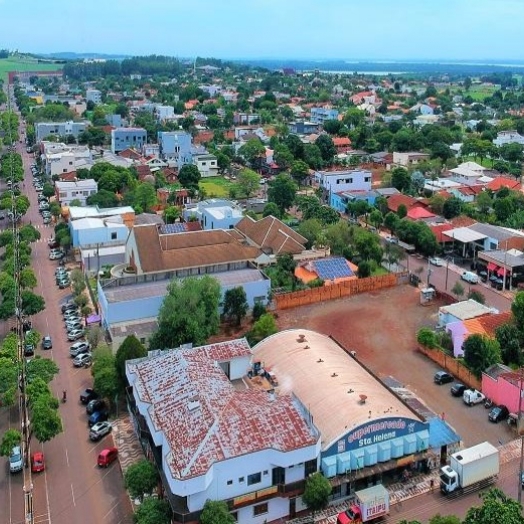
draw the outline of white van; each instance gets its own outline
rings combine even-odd
[[[464,271],[461,276],[461,279],[471,284],[476,284],[478,283],[479,279],[478,275],[472,272],[468,271]]]

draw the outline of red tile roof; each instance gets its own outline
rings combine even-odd
[[[399,206],[403,204],[408,210],[416,206],[423,207],[423,203],[420,202],[416,199],[412,197],[402,194],[396,194],[389,197],[388,196],[387,203],[389,211],[397,212]]]
[[[119,156],[130,159],[139,161],[144,159],[144,158],[139,152],[134,149],[130,148],[128,148],[118,153]]]
[[[451,224],[452,224],[453,228],[466,227],[467,227],[476,223],[477,223],[477,221],[465,215],[461,215],[459,216],[454,218],[450,220]]]
[[[132,377],[134,394],[145,406],[155,430],[163,434],[166,462],[172,477],[181,480],[203,475],[216,463],[265,450],[284,453],[315,445],[318,441],[318,435],[303,415],[301,407],[292,395],[284,394],[276,395],[272,401],[266,392],[259,389],[236,390],[217,363],[251,355],[245,338],[201,347],[165,352],[158,356],[139,361],[128,363],[128,371]]]
[[[332,139],[335,146],[350,146],[351,144],[351,140],[347,137],[335,137]]]
[[[444,236],[443,233],[444,231],[448,231],[454,228],[451,224],[434,224],[436,225],[431,225],[429,226],[431,230],[435,236],[438,243],[448,242],[449,241],[449,237]]]
[[[427,209],[417,206],[415,206],[410,209],[409,209],[406,216],[413,220],[417,220],[425,218],[431,218],[436,216],[436,215]]]
[[[510,189],[517,190],[521,189],[521,182],[504,177],[497,177],[485,186],[492,191],[497,191],[503,187],[506,187]]]

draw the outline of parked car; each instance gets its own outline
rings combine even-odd
[[[86,388],[80,395],[80,402],[85,405],[89,403],[89,402],[98,398],[98,395],[93,388]]]
[[[50,224],[51,222],[51,218],[49,217],[43,217],[43,224],[46,225]]]
[[[385,241],[388,243],[393,244],[398,244],[398,238],[389,235],[385,237]]]
[[[80,320],[76,320],[76,321],[68,323],[66,323],[65,327],[67,332],[70,333],[83,329],[83,325],[81,321]]]
[[[51,335],[47,335],[43,337],[42,342],[42,349],[47,350],[52,349],[52,340],[50,336]]]
[[[59,247],[59,243],[58,242],[55,238],[51,238],[48,242],[48,246],[52,249],[55,249]]]
[[[74,367],[86,367],[90,365],[92,361],[92,357],[91,353],[83,353],[78,355],[74,358],[73,363]]]
[[[107,421],[103,421],[95,424],[91,427],[89,434],[89,438],[93,441],[97,441],[101,439],[106,435],[110,433],[112,429],[111,423]]]
[[[34,473],[41,472],[45,470],[45,465],[44,456],[43,452],[39,451],[32,453],[31,460],[31,471]]]
[[[88,352],[90,348],[90,344],[88,342],[84,341],[80,341],[73,344],[70,348],[70,354],[73,358],[83,353],[87,353]]]
[[[49,258],[51,260],[57,260],[62,258],[66,255],[65,254],[62,250],[54,249],[50,251]]]
[[[105,409],[106,409],[106,405],[104,401],[100,399],[96,398],[97,399],[93,399],[87,403],[86,410],[86,414],[90,415],[97,411],[101,411]]]
[[[464,392],[467,388],[464,384],[460,383],[454,383],[451,387],[450,391],[453,396],[458,397],[462,397]]]
[[[80,324],[82,328],[81,322],[82,324],[82,319],[78,314],[77,316],[69,317],[63,321],[66,327],[75,325],[76,324]]]
[[[463,400],[466,405],[470,406],[484,402],[486,398],[484,394],[474,389],[466,389],[463,394]]]
[[[26,342],[24,345],[24,356],[28,357],[34,355],[35,346],[31,343]]]
[[[16,473],[22,471],[23,467],[23,460],[21,448],[20,446],[14,446],[9,457],[10,473]]]
[[[88,419],[88,423],[89,427],[91,427],[100,422],[106,421],[108,418],[109,414],[107,410],[103,410],[99,411],[96,411],[90,415]]]
[[[60,290],[61,289],[65,289],[70,286],[70,282],[69,279],[60,279],[57,284]]]
[[[75,304],[71,302],[67,302],[69,303],[66,303],[61,306],[61,310],[62,314],[65,314],[67,310],[68,311],[72,311],[76,312],[78,310],[78,306]],[[61,269],[62,268],[57,268],[57,271]]]
[[[435,384],[441,385],[447,383],[453,382],[454,379],[452,375],[444,371],[438,371],[434,376],[434,380]]]
[[[99,454],[97,460],[97,465],[100,467],[107,467],[118,458],[118,451],[116,447],[112,447],[102,450]]]
[[[492,408],[488,416],[489,421],[496,423],[497,423],[504,420],[508,418],[509,414],[509,411],[507,407],[503,405],[499,405]]]
[[[429,259],[429,263],[432,265],[439,267],[443,266],[444,264],[443,260],[437,257],[430,257]]]
[[[470,271],[463,271],[461,275],[461,279],[471,284],[477,284],[479,280],[479,279],[478,275]]]

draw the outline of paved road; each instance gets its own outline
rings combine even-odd
[[[35,224],[42,236],[41,240],[32,245],[33,266],[39,283],[36,292],[44,297],[47,308],[33,318],[33,325],[40,333],[52,335],[53,349],[45,352],[39,347],[36,353],[54,359],[61,371],[51,385],[52,390],[59,398],[63,390],[68,391],[68,402],[60,407],[65,432],[43,446],[33,439],[31,451],[43,450],[46,458],[46,472],[33,475],[33,495],[35,522],[42,524],[132,523],[132,512],[129,500],[124,490],[121,472],[118,462],[106,470],[100,470],[96,465],[96,458],[99,451],[113,444],[112,437],[106,437],[99,443],[89,442],[87,420],[84,407],[78,401],[80,391],[92,383],[89,369],[73,369],[68,349],[70,344],[67,340],[59,305],[70,296],[70,290],[59,290],[55,284],[54,273],[56,262],[49,260],[47,241],[53,234],[53,227],[44,225],[38,212],[37,197],[32,185],[32,177],[29,167],[32,160],[20,143],[19,151],[23,156],[26,175],[24,190],[31,200],[31,207],[23,222]],[[22,475],[9,475],[7,463],[0,470],[0,506],[3,510],[0,522],[12,524],[24,522],[23,480]],[[4,430],[9,423],[5,415],[0,422],[0,430]],[[16,414],[11,409],[10,423],[16,425]]]

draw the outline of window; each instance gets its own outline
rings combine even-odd
[[[263,514],[268,513],[268,503],[262,503],[264,504],[260,504],[253,507],[253,512],[254,516],[258,516]]]
[[[245,479],[243,478],[245,477],[240,477],[239,479],[239,483],[243,483]]]
[[[267,476],[268,474],[268,470],[264,470],[263,473],[264,476]]]
[[[314,459],[313,460],[307,461],[305,463],[304,473],[306,478],[311,474],[316,472],[317,470],[317,461],[318,460]]]
[[[247,484],[250,485],[256,484],[261,482],[261,473],[259,472],[254,474],[248,475],[247,480]]]
[[[231,515],[236,523],[237,521],[238,523],[238,512],[234,512],[232,513],[231,514]]]
[[[364,178],[365,182],[369,182],[371,181],[371,177],[366,177]]]
[[[233,481],[232,480],[228,480],[227,483],[227,485],[232,485]]]
[[[141,337],[140,339],[140,343],[143,344],[147,343],[146,342],[146,338],[145,337]]]
[[[111,235],[111,240],[116,240],[117,238],[117,234],[116,232],[112,232]]]

